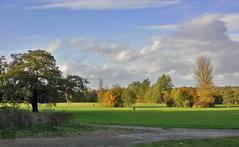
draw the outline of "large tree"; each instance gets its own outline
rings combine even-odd
[[[196,65],[197,65],[195,71],[195,78],[197,82],[197,92],[199,97],[199,101],[195,104],[195,106],[200,107],[208,107],[213,105],[214,101],[213,97],[212,97],[213,79],[213,67],[211,64],[211,60],[205,56],[200,56],[197,58]]]
[[[60,94],[64,94],[69,101],[77,93],[81,92],[85,89],[85,85],[88,81],[78,76],[67,76],[65,79],[62,75],[56,64],[54,57],[49,53],[45,51],[41,50],[30,50],[26,53],[20,54],[15,54],[11,55],[12,59],[8,67],[7,71],[4,75],[4,78],[7,83],[5,87],[4,98],[9,102],[26,102],[32,105],[32,112],[38,112],[38,103],[42,103],[55,104]]]
[[[137,98],[137,102],[141,102],[139,103],[145,102],[145,95],[147,91],[148,91],[150,87],[150,83],[149,79],[144,79],[142,82],[136,81],[129,84],[128,87],[130,89],[136,94]]]
[[[172,81],[170,76],[168,75],[164,75],[163,73],[163,75],[159,77],[157,81],[150,89],[147,93],[146,96],[147,102],[159,103],[166,102],[164,101],[167,97],[166,96],[170,95],[170,93],[173,87]]]

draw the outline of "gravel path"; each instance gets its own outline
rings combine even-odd
[[[16,139],[12,140],[10,139],[4,140],[0,140],[0,146],[3,147],[82,147],[109,147],[128,146],[133,144],[137,144],[155,141],[164,140],[168,140],[196,138],[207,138],[224,137],[228,137],[239,136],[239,129],[168,129],[145,127],[125,126],[97,125],[93,125],[98,128],[100,128],[95,131],[86,133],[76,136],[61,138],[34,138]]]

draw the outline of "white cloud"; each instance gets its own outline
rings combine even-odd
[[[80,62],[82,63],[76,62],[71,65],[72,71],[77,72],[87,77],[92,81],[96,81],[100,77],[104,78],[108,86],[114,83],[125,85],[134,80],[141,80],[144,78],[156,79],[161,74],[165,73],[171,75],[176,85],[195,85],[195,81],[193,77],[193,74],[196,58],[201,55],[206,55],[211,58],[214,66],[214,80],[216,85],[227,85],[231,84],[236,85],[239,81],[238,75],[239,75],[238,59],[239,51],[239,44],[228,32],[228,25],[221,19],[225,16],[217,14],[207,14],[186,22],[179,25],[178,30],[165,37],[153,39],[151,43],[141,48],[133,48],[126,45],[117,45],[119,44],[104,41],[100,41],[95,39],[84,37],[75,38],[71,40],[71,45],[75,50],[77,52],[83,53],[90,52],[90,55],[95,54],[103,57],[105,61],[103,65],[97,65]]]
[[[108,9],[138,9],[150,7],[158,7],[162,6],[173,5],[177,4],[181,2],[181,0],[53,0],[47,0],[42,3],[39,2],[28,8],[33,9],[45,9],[62,8],[73,9],[77,10],[84,9],[95,9],[99,10]]]
[[[225,22],[228,29],[233,32],[234,31],[239,31],[239,14],[228,14],[223,16],[222,15],[221,20]]]
[[[138,28],[146,29],[153,30],[168,31],[174,31],[178,29],[178,25],[174,24],[168,24],[164,25],[151,25],[147,26],[137,27]]]
[[[234,41],[235,41],[239,42],[239,33],[237,34],[229,34],[229,37]]]
[[[61,43],[61,40],[59,39],[57,39],[55,40],[48,45],[47,47],[47,51],[51,53],[53,53],[57,51],[60,47]]]

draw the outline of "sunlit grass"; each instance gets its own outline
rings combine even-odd
[[[169,108],[164,105],[160,104],[136,104],[136,110],[134,111],[130,107],[118,108],[111,108],[103,107],[97,103],[59,103],[53,109],[57,111],[66,111],[72,114],[73,118],[72,119],[74,123],[83,124],[101,124],[124,125],[128,125],[145,126],[154,127],[177,128],[239,128],[239,105],[234,105],[228,109],[226,105],[218,105],[213,108]]]

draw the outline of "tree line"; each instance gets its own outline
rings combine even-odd
[[[209,58],[205,56],[199,56],[196,62],[195,77],[197,84],[195,87],[173,87],[171,76],[162,74],[155,83],[151,84],[150,80],[145,78],[142,82],[136,81],[131,83],[126,87],[121,87],[118,85],[113,85],[112,88],[108,89],[103,88],[103,79],[99,84],[100,86],[98,90],[88,88],[87,85],[90,81],[77,75],[68,75],[64,76],[57,66],[54,56],[43,50],[30,50],[26,52],[18,54],[11,54],[11,58],[8,62],[4,56],[0,56],[0,103],[17,107],[21,103],[26,103],[31,105],[33,112],[38,112],[38,103],[45,103],[53,106],[57,102],[64,102],[68,101],[79,102],[95,102],[97,101],[108,107],[118,107],[131,106],[137,102],[142,103],[164,103],[168,106],[173,107],[211,107],[215,104],[219,104],[224,103],[230,106],[230,104],[239,103],[239,88],[235,87],[216,87],[213,83],[213,67]]]
[[[102,103],[104,106],[113,107],[127,106],[135,104],[136,102],[141,103],[163,103],[170,107],[211,107],[215,104],[226,104],[230,107],[230,104],[235,104],[239,103],[239,88],[227,86],[228,87],[218,87],[213,84],[213,67],[211,64],[211,60],[205,56],[201,56],[197,58],[195,71],[194,75],[197,82],[197,85],[194,87],[173,87],[171,76],[163,74],[159,77],[157,81],[152,85],[149,79],[145,79],[141,82],[137,81],[131,83],[125,88],[123,88],[118,85],[113,86],[111,89],[105,89],[101,88],[98,92],[98,101]]]

